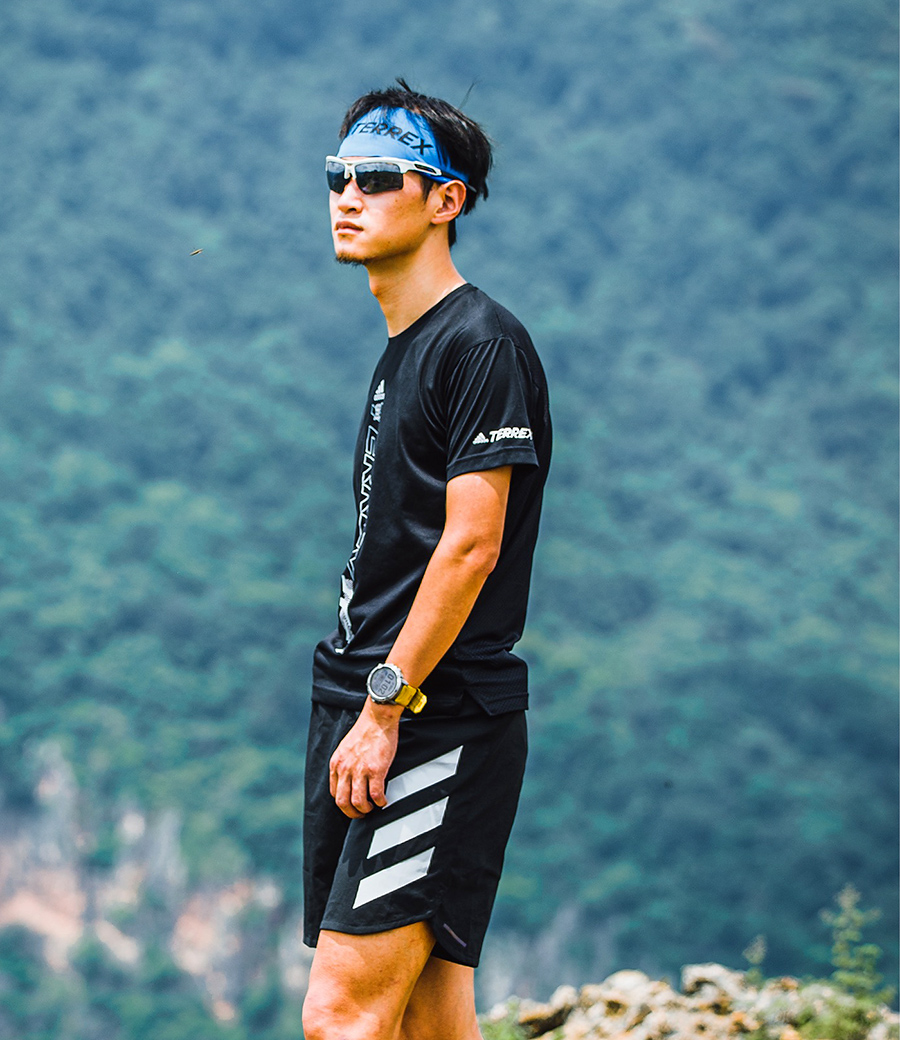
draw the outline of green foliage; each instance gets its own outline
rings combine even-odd
[[[852,885],[846,885],[837,896],[838,911],[823,910],[821,915],[824,922],[831,926],[833,938],[832,953],[832,963],[836,969],[832,977],[835,984],[861,1002],[888,1003],[893,999],[894,990],[880,988],[884,978],[876,972],[876,965],[881,955],[881,949],[875,944],[862,942],[862,930],[881,916],[879,909],[861,910],[858,905],[860,894]]]
[[[766,943],[764,935],[757,935],[743,952],[742,956],[746,959],[751,966],[745,974],[746,982],[753,987],[760,988],[764,982],[762,966],[766,953]]]
[[[823,1009],[809,1009],[807,1017],[803,1017],[798,1023],[800,1036],[807,1040],[821,1040],[824,1036],[831,1040],[868,1040],[871,1030],[879,1018],[872,1004],[851,998],[847,1000],[837,998],[828,1002]],[[888,1036],[893,1040],[897,1039],[897,1032],[895,1028]]]
[[[217,1026],[208,1014],[193,983],[177,970],[165,954],[151,948],[136,975],[114,961],[99,941],[90,937],[80,944],[72,959],[73,972],[61,977],[46,967],[38,937],[25,928],[10,927],[0,930],[0,1036],[5,1040],[116,1040],[130,1040],[139,1036],[151,1040],[196,1040],[244,1040],[239,1036]]]
[[[893,1000],[894,990],[882,987],[883,977],[875,970],[881,951],[877,945],[862,942],[863,928],[877,920],[880,915],[878,909],[863,910],[858,907],[860,893],[851,885],[845,885],[836,898],[839,910],[822,909],[820,916],[832,929],[832,964],[835,970],[831,977],[833,987],[824,989],[820,983],[807,981],[801,989],[800,996],[806,1006],[793,1020],[804,1040],[867,1040],[871,1029],[880,1018],[880,1008]],[[755,985],[763,984],[759,967],[765,954],[765,945],[758,936],[745,953],[757,978],[751,981],[749,971],[746,978]],[[781,1030],[763,1025],[751,1035],[751,1040],[774,1040]],[[897,1040],[897,1029],[893,1025],[888,1035]]]
[[[0,930],[0,1038],[11,1040],[26,1036],[31,1040],[60,1040],[64,1035],[61,1027],[65,1017],[67,1004],[65,987],[47,971],[43,961],[39,938],[23,927],[11,926]]]
[[[180,970],[162,946],[149,942],[138,965],[127,968],[113,959],[103,944],[90,934],[78,945],[71,959],[71,970],[61,977],[44,964],[38,938],[25,928],[14,927],[0,930],[0,1039],[5,1040],[140,1040],[295,1040],[302,1035],[299,1003],[285,999],[272,972],[247,990],[239,1019],[230,1024],[217,1021],[205,1004],[196,981]]]
[[[496,1021],[481,1020],[480,1025],[483,1040],[525,1040],[526,1034],[519,1026],[516,1010],[512,1008],[506,1018]]]

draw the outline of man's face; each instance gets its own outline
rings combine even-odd
[[[374,194],[362,194],[355,179],[348,182],[341,194],[329,191],[329,198],[332,232],[336,259],[343,263],[368,264],[412,253],[421,246],[433,226],[432,217],[439,204],[439,192],[433,191],[426,196],[423,192],[423,178],[415,173],[404,173],[402,189]]]

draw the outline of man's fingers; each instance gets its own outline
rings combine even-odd
[[[379,775],[369,777],[369,796],[376,806],[383,808],[387,805],[385,790],[384,776]]]
[[[373,807],[369,800],[368,791],[369,785],[368,778],[364,772],[353,776],[352,783],[352,790],[350,801],[353,807],[361,814],[365,814],[371,811]]]
[[[349,774],[338,774],[334,780],[334,794],[333,796],[338,807],[344,814],[351,818],[357,818],[360,814],[356,811],[351,803],[351,782]]]
[[[389,747],[385,747],[384,735],[379,732],[374,740],[359,720],[336,749],[329,762],[329,791],[339,809],[351,819],[368,814],[375,808],[386,806],[385,778],[396,748],[396,734]]]

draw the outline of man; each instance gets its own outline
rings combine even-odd
[[[398,87],[364,95],[346,113],[338,155],[326,159],[333,241],[338,262],[363,265],[387,323],[388,344],[373,377],[357,443],[354,472],[357,518],[355,542],[341,581],[337,629],[316,648],[306,781],[305,844],[305,941],[316,948],[303,1014],[306,1040],[478,1040],[473,981],[518,798],[526,754],[527,668],[510,651],[522,631],[542,494],[550,457],[550,426],[545,378],[528,335],[514,317],[460,277],[451,258],[456,219],[486,196],[491,147],[480,126],[444,101],[415,93],[400,79]]]

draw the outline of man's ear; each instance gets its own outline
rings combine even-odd
[[[432,222],[436,224],[448,223],[460,215],[466,198],[466,189],[461,181],[451,181],[443,184],[437,183],[433,191],[436,201],[439,200],[439,204],[433,213]]]

